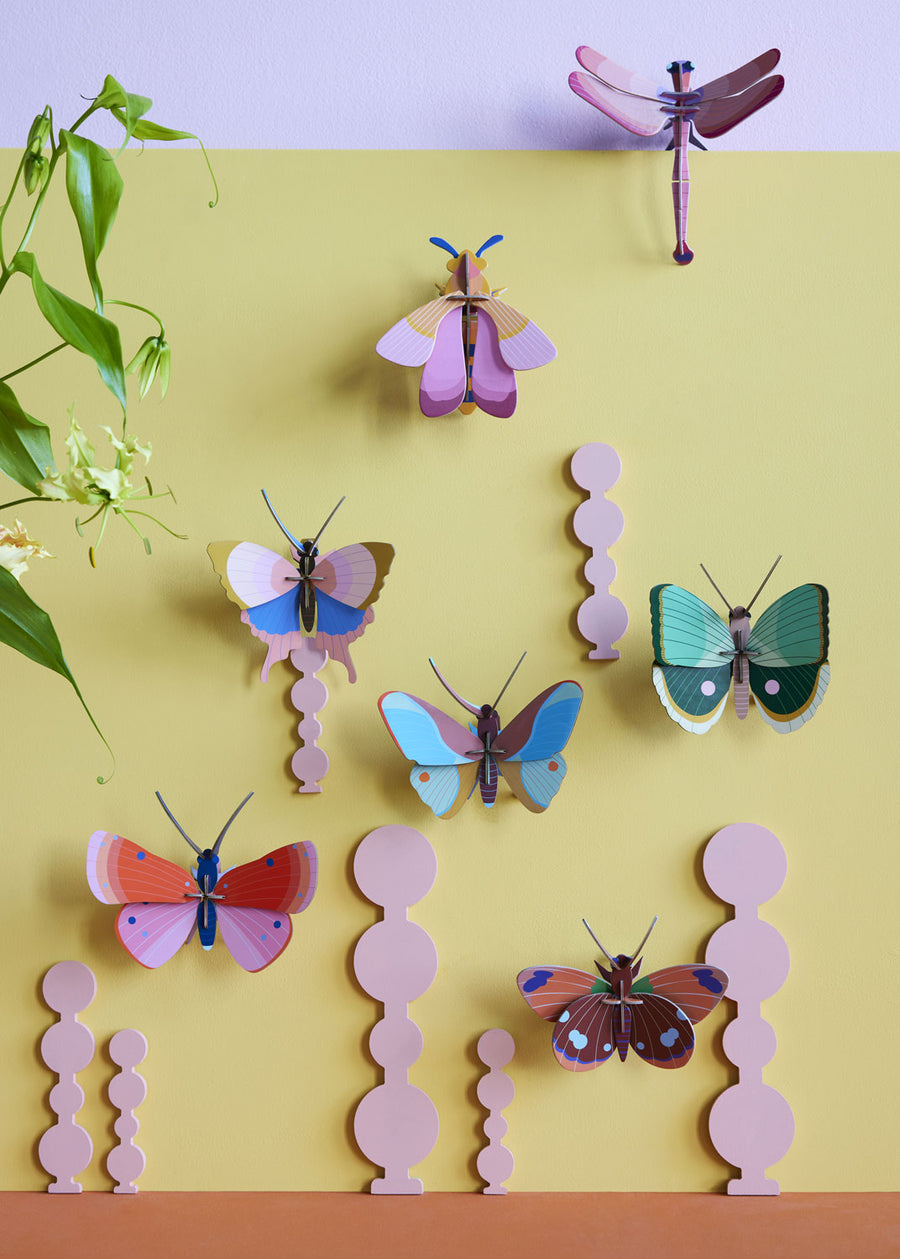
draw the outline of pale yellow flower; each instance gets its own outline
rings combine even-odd
[[[17,518],[12,530],[0,524],[0,567],[7,569],[16,579],[20,579],[22,575],[28,568],[28,560],[36,558],[50,557],[50,553],[37,541],[29,537],[24,526]]]

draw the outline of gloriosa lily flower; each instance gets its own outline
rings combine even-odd
[[[164,398],[168,388],[170,368],[170,348],[161,331],[160,336],[151,336],[146,339],[125,369],[127,375],[139,372],[139,400],[143,400],[158,372],[160,381],[160,397]]]
[[[24,526],[17,518],[12,529],[0,524],[0,567],[5,568],[18,580],[28,570],[28,559],[50,557],[50,553],[37,541],[29,537]]]

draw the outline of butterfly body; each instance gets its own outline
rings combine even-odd
[[[199,852],[196,866],[189,871],[113,833],[97,830],[88,841],[87,876],[93,894],[103,903],[124,905],[117,918],[116,932],[122,946],[142,965],[153,970],[167,961],[197,931],[203,949],[211,949],[218,933],[237,962],[245,969],[254,973],[269,965],[283,951],[293,934],[289,915],[305,910],[314,896],[317,878],[317,854],[313,844],[306,841],[284,846],[252,862],[221,872],[218,854],[209,848]]]
[[[494,235],[476,252],[458,251],[437,236],[430,240],[453,255],[447,266],[452,275],[437,298],[410,313],[391,328],[377,343],[376,350],[385,359],[406,366],[424,366],[420,386],[420,408],[427,417],[440,417],[458,409],[466,415],[478,408],[503,419],[514,413],[517,397],[515,371],[544,365],[556,356],[555,347],[533,322],[498,298],[502,290],[492,290],[484,274],[486,264],[480,254],[503,237]]]
[[[693,1025],[708,1014],[723,996],[729,979],[721,969],[698,964],[673,966],[638,979],[642,959],[623,954],[611,958],[608,970],[596,962],[597,974],[562,966],[537,966],[521,971],[517,979],[520,993],[535,1012],[555,1024],[552,1039],[553,1053],[560,1065],[576,1073],[597,1068],[615,1052],[624,1063],[630,1048],[647,1063],[669,1070],[687,1065],[695,1045]]]
[[[727,627],[720,616],[698,597],[676,585],[658,585],[651,590],[650,599],[654,653],[653,680],[661,701],[673,720],[690,732],[704,733],[721,717],[732,683],[737,717],[747,717],[751,696],[764,720],[778,732],[793,732],[813,716],[821,702],[830,677],[828,659],[828,593],[824,586],[809,583],[786,593],[767,608],[752,627],[749,607],[730,607]]]
[[[397,746],[406,757],[416,762],[409,779],[421,798],[439,818],[454,816],[478,786],[483,804],[490,809],[496,801],[499,777],[503,777],[519,800],[532,812],[543,812],[557,792],[567,769],[560,753],[571,734],[582,700],[582,688],[571,680],[547,688],[504,728],[495,704],[476,706],[460,700],[476,719],[466,727],[421,698],[402,692],[389,692],[379,697],[379,710]]]

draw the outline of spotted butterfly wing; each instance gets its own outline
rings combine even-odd
[[[695,595],[675,584],[657,585],[650,592],[651,620],[654,654],[653,681],[666,711],[683,729],[702,734],[720,718],[727,700],[731,678],[730,658],[734,650],[734,644],[727,627],[715,611]],[[724,664],[722,653],[728,658]]]
[[[759,617],[751,629],[747,646],[750,653],[749,683],[760,712],[769,725],[781,732],[791,732],[813,717],[823,697],[830,677],[828,661],[828,593],[822,585],[810,583],[796,588],[777,599]]]
[[[610,986],[602,977],[574,968],[559,966],[540,966],[524,969],[517,977],[518,989],[531,1008],[543,1018],[556,1022],[552,1038],[553,1052],[561,1066],[576,1073],[592,1069],[606,1061],[614,1050],[613,1018],[615,1007],[603,1001],[603,995],[611,992]]]
[[[521,803],[532,812],[544,811],[561,786],[568,768],[561,754],[570,736],[579,712],[584,692],[578,683],[568,679],[545,690],[503,728],[496,739],[503,747],[496,754],[498,768]]]

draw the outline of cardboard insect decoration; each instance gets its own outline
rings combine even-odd
[[[638,979],[643,958],[639,956],[657,920],[656,916],[635,952],[612,957],[584,922],[609,965],[609,970],[596,961],[598,975],[565,966],[538,966],[525,969],[517,977],[519,991],[539,1017],[555,1022],[552,1039],[553,1052],[560,1065],[576,1073],[590,1070],[607,1061],[615,1050],[624,1063],[629,1047],[646,1062],[665,1069],[684,1067],[691,1058],[695,1041],[693,1026],[713,1010],[725,993],[729,977],[721,969],[703,964],[671,966]]]
[[[86,875],[92,892],[102,903],[124,905],[117,918],[115,930],[121,944],[143,967],[156,968],[166,962],[197,932],[204,951],[212,948],[218,931],[235,961],[246,970],[254,973],[265,968],[283,952],[293,934],[289,915],[304,911],[313,899],[317,878],[317,854],[313,843],[306,841],[286,845],[256,860],[222,871],[218,852],[226,832],[253,792],[236,807],[211,848],[201,849],[183,830],[157,791],[160,804],[197,856],[197,864],[189,871],[114,833],[98,830],[89,838]]]
[[[485,276],[484,251],[504,238],[494,234],[474,253],[468,250],[459,252],[439,236],[429,240],[452,255],[446,269],[452,274],[439,297],[418,308],[394,325],[378,342],[375,351],[387,360],[406,366],[423,366],[420,388],[420,409],[428,417],[444,416],[458,409],[466,415],[478,408],[497,417],[509,417],[514,413],[517,397],[515,371],[542,366],[556,357],[556,348],[536,324],[498,298],[505,289],[492,290]]]
[[[271,664],[284,659],[307,638],[345,665],[351,682],[358,678],[349,653],[349,644],[361,636],[374,618],[373,603],[377,600],[394,556],[394,547],[384,543],[356,543],[320,555],[317,542],[344,500],[340,500],[314,538],[298,539],[286,529],[263,489],[262,494],[271,513],[290,545],[290,558],[252,542],[214,542],[207,549],[228,598],[242,609],[241,618],[254,634],[269,646],[260,675],[266,682]]]
[[[582,687],[574,681],[560,681],[541,693],[504,727],[496,707],[523,659],[524,653],[494,703],[479,706],[464,699],[445,681],[432,660],[428,661],[444,687],[475,719],[465,726],[421,698],[399,691],[384,693],[378,701],[381,714],[402,755],[416,762],[409,779],[421,798],[438,817],[450,818],[458,811],[478,786],[483,804],[490,809],[495,804],[500,774],[526,809],[536,813],[544,811],[561,786],[567,767],[560,754],[573,730],[583,696]]]
[[[585,45],[576,49],[576,57],[587,73],[576,71],[569,74],[569,85],[576,94],[632,133],[647,137],[669,128],[673,134],[667,149],[675,149],[672,184],[677,243],[673,256],[678,264],[689,264],[694,255],[686,241],[689,194],[689,143],[705,150],[693,131],[709,139],[721,136],[782,93],[784,78],[780,74],[764,78],[780,60],[780,51],[773,48],[733,71],[700,87],[691,87],[690,79],[695,67],[691,61],[672,61],[666,68],[672,79],[672,89],[660,86],[621,67]]]
[[[740,719],[748,715],[751,692],[762,717],[778,732],[792,732],[813,716],[822,700],[829,680],[828,649],[828,593],[824,586],[810,583],[793,589],[768,606],[751,629],[750,610],[780,559],[780,555],[748,605],[732,607],[702,564],[704,572],[728,608],[728,625],[701,599],[675,584],[657,585],[649,592],[654,652],[653,682],[667,712],[682,728],[702,735],[721,717],[733,679],[735,711]]]

